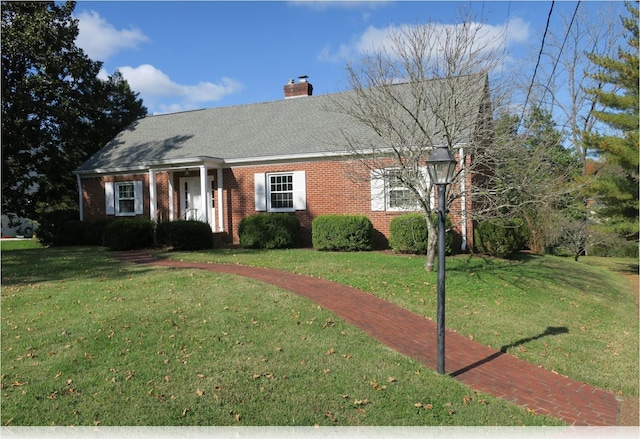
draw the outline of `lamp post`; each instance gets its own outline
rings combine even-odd
[[[447,211],[446,206],[446,186],[451,183],[455,170],[456,162],[453,156],[447,147],[438,147],[432,151],[426,163],[431,180],[438,187],[438,259],[437,282],[437,371],[440,375],[445,373],[445,285],[445,219]]]

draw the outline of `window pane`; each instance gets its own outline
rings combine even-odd
[[[120,213],[134,213],[135,209],[134,208],[134,200],[128,199],[126,200],[119,200],[119,209]]]
[[[118,197],[119,199],[126,198],[134,198],[134,185],[132,184],[122,184],[118,185]]]

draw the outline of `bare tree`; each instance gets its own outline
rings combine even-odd
[[[343,132],[349,150],[364,164],[365,173],[355,177],[387,181],[391,176],[412,194],[409,203],[419,207],[424,214],[429,233],[425,269],[432,272],[436,250],[437,234],[431,219],[433,207],[433,189],[424,165],[433,148],[444,146],[457,155],[461,165],[448,193],[448,206],[454,199],[465,196],[469,189],[464,183],[466,174],[484,164],[468,158],[477,153],[489,130],[490,113],[488,75],[500,66],[503,56],[503,34],[485,26],[464,13],[458,25],[444,25],[433,22],[397,28],[390,33],[388,44],[364,56],[358,64],[349,64],[346,69],[352,93],[337,95],[333,102],[334,110],[347,114],[374,133],[375,143]]]
[[[597,108],[592,96],[586,91],[590,89],[602,89],[606,83],[593,78],[600,67],[589,61],[587,54],[615,58],[624,31],[620,24],[619,13],[615,13],[615,5],[609,4],[600,9],[597,14],[590,14],[578,4],[574,12],[569,16],[563,14],[560,18],[563,25],[555,27],[562,33],[550,29],[545,54],[551,62],[541,65],[537,86],[541,96],[564,132],[570,145],[576,152],[583,166],[582,175],[586,174],[587,158],[593,153],[583,138],[584,133],[592,133],[598,122],[593,113]]]

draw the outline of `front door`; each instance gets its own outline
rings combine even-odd
[[[199,177],[184,177],[180,178],[181,196],[181,219],[203,221],[205,217],[202,211],[202,199],[201,188]],[[208,184],[211,189],[211,199],[207,202],[209,223],[213,230],[215,230],[215,201],[214,176],[208,176]]]

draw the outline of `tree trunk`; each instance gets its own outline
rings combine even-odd
[[[427,252],[425,260],[425,272],[433,272],[434,268],[434,264],[436,253],[438,239],[436,227],[433,224],[429,217],[429,214],[425,214],[425,220],[427,221],[428,237],[427,248]]]

